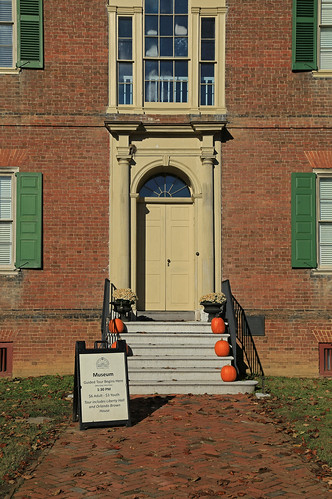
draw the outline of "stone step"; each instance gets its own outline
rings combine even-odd
[[[141,356],[139,357],[148,356],[162,357],[169,358],[167,357],[175,358],[179,356],[183,358],[187,358],[198,357],[202,359],[210,359],[211,357],[215,357],[220,359],[223,357],[217,357],[214,351],[213,345],[199,345],[195,346],[191,345],[180,345],[176,344],[168,345],[167,344],[141,345],[137,344],[135,345],[128,343],[131,350],[130,353],[134,356]]]
[[[221,368],[223,365],[231,363],[233,357],[218,357],[214,354],[210,357],[196,356],[174,355],[163,356],[149,355],[135,355],[131,357],[128,357],[128,371],[130,372],[131,367],[139,369],[157,368],[161,369],[170,368],[183,368],[195,370],[197,368]]]
[[[202,382],[217,381],[221,380],[220,370],[221,372],[221,366],[212,368],[198,368],[194,369],[188,368],[150,368],[146,369],[142,368],[137,369],[130,366],[128,370],[130,382],[136,383],[137,382],[149,381],[150,383],[154,382],[171,381],[189,381]]]
[[[221,380],[213,382],[211,381],[198,383],[194,381],[180,382],[176,382],[162,381],[159,383],[140,382],[130,383],[129,388],[130,394],[134,395],[169,394],[218,394],[220,395],[246,393],[253,393],[257,384],[257,381],[249,380],[225,383]]]
[[[188,345],[197,347],[202,346],[209,346],[213,349],[216,342],[222,339],[227,341],[229,337],[229,334],[218,335],[210,332],[208,333],[169,333],[165,334],[159,333],[148,333],[138,332],[136,333],[121,333],[120,338],[126,341],[132,347],[140,345],[158,345],[162,344],[171,347],[174,345]]]
[[[175,333],[199,333],[208,332],[212,334],[210,323],[190,321],[191,322],[153,322],[155,321],[147,322],[140,322],[132,321],[125,324],[127,332],[133,333],[138,332],[152,333],[153,332],[162,334]]]

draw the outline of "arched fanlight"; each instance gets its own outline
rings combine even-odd
[[[187,198],[191,196],[191,194],[188,186],[183,180],[178,177],[166,173],[162,173],[152,177],[147,180],[140,190],[138,194],[142,197],[162,197],[160,198],[171,197],[175,198],[182,197]]]

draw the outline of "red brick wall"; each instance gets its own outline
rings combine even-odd
[[[311,73],[292,73],[291,68],[291,1],[273,2],[266,0],[241,1],[229,0],[227,20],[226,95],[229,122],[228,129],[234,139],[223,145],[222,169],[222,185],[223,213],[222,217],[223,277],[230,279],[234,295],[246,310],[266,317],[266,337],[254,339],[267,373],[301,375],[318,375],[318,342],[325,338],[331,339],[332,314],[331,309],[332,275],[315,275],[309,270],[291,269],[291,195],[290,184],[291,172],[310,171],[314,168],[332,168],[332,131],[331,126],[332,104],[332,79],[314,79]]]
[[[46,0],[44,4],[44,70],[23,70],[17,75],[0,75],[0,108],[2,112],[0,136],[0,167],[17,166],[23,171],[43,172],[43,270],[24,270],[14,275],[0,275],[0,341],[14,341],[14,375],[73,372],[74,347],[76,339],[92,341],[100,338],[100,319],[104,279],[108,277],[109,255],[109,135],[104,126],[104,118],[108,100],[108,26],[106,2],[86,0],[71,2],[64,0]]]

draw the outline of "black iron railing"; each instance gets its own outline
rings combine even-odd
[[[226,307],[226,316],[228,323],[231,343],[233,351],[234,365],[240,375],[245,375],[248,368],[251,376],[257,376],[262,378],[262,388],[264,392],[264,373],[249,325],[246,316],[245,311],[233,295],[231,291],[230,282],[227,280],[222,283],[223,291],[227,298]]]
[[[113,301],[113,293],[116,288],[113,283],[110,283],[110,280],[106,278],[105,281],[104,286],[103,307],[102,312],[101,327],[101,331],[102,341],[107,341],[108,333],[108,326],[110,318],[114,318]]]

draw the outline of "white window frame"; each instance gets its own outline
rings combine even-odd
[[[144,56],[143,52],[144,38],[144,0],[108,0],[109,30],[109,104],[107,110],[108,114],[121,113],[139,114],[144,113],[173,114],[185,113],[218,114],[222,115],[226,114],[225,99],[225,46],[226,0],[207,0],[203,8],[201,0],[188,0],[188,102],[144,102]],[[131,105],[119,105],[117,98],[118,83],[117,78],[117,18],[132,16],[133,55],[133,101]],[[214,105],[200,106],[200,69],[199,65],[200,59],[200,17],[215,17],[215,45],[216,53]]]
[[[16,0],[12,0],[12,22],[0,22],[2,24],[9,25],[13,25],[12,40],[12,66],[8,67],[0,66],[0,74],[6,74],[19,73],[20,69],[16,67],[17,59],[17,9]]]
[[[16,194],[16,189],[17,183],[16,178],[16,174],[20,169],[15,167],[11,168],[4,168],[0,167],[0,176],[10,177],[12,179],[11,186],[11,212],[12,216],[11,219],[0,219],[0,223],[6,223],[10,222],[12,225],[12,234],[11,263],[8,265],[0,265],[0,274],[16,271],[15,265],[16,245],[16,201],[17,203]]]
[[[324,272],[332,272],[332,265],[323,265],[321,262],[321,253],[320,230],[322,225],[332,224],[332,220],[321,220],[320,213],[321,204],[320,193],[320,183],[322,179],[327,178],[331,179],[332,183],[332,170],[315,170],[314,173],[316,173],[316,229],[317,251],[317,270]]]

